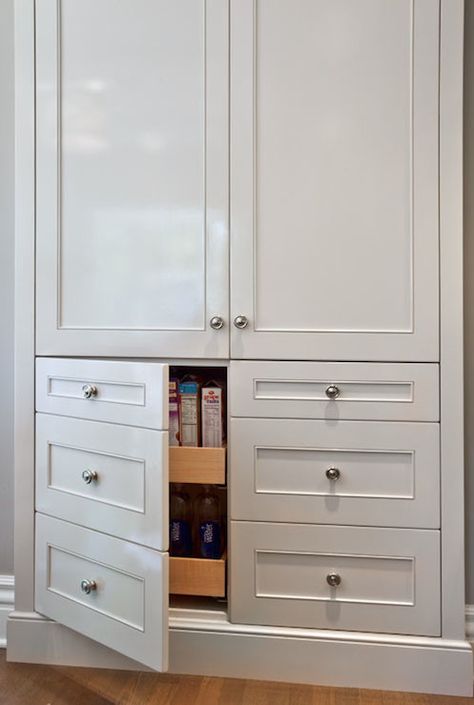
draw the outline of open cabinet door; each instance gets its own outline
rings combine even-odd
[[[39,358],[36,367],[36,572],[35,601],[36,611],[153,669],[164,672],[168,666],[168,606],[169,602],[168,549],[168,365],[149,362]]]

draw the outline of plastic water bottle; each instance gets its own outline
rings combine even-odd
[[[199,555],[203,558],[216,559],[220,558],[221,554],[221,542],[222,536],[221,525],[220,508],[218,495],[213,490],[211,486],[205,485],[202,492],[198,497],[196,503],[196,511],[198,526]]]
[[[172,490],[170,497],[170,535],[169,539],[170,549],[170,555],[177,556],[191,556],[193,551],[192,538],[192,504],[189,496],[181,485],[175,485]]]

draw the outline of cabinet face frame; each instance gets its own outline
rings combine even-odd
[[[272,235],[272,228],[279,228],[268,214],[270,195],[266,192],[266,224],[263,228],[259,176],[263,168],[258,161],[260,147],[259,131],[262,112],[270,113],[270,108],[258,105],[260,94],[267,83],[277,86],[277,76],[258,74],[262,60],[258,43],[264,20],[260,17],[272,4],[263,0],[244,0],[231,3],[231,260],[231,318],[244,315],[249,319],[243,330],[233,327],[231,333],[231,357],[237,359],[389,361],[435,362],[439,360],[438,315],[439,274],[438,249],[438,131],[438,48],[438,0],[417,0],[412,4],[406,2],[407,20],[413,30],[411,53],[412,60],[409,154],[410,187],[407,199],[411,216],[405,227],[411,232],[407,281],[411,282],[411,295],[404,308],[403,321],[384,321],[374,296],[374,322],[337,321],[348,297],[344,278],[339,275],[336,261],[327,262],[335,271],[326,289],[300,314],[296,300],[290,308],[285,295],[299,275],[297,258],[289,255],[289,276],[285,272],[283,255],[271,262],[272,252],[284,238],[283,230]],[[371,234],[363,246],[341,240],[339,249],[349,253],[345,270],[356,280],[358,252],[366,252],[366,263],[373,251]],[[311,320],[310,314],[324,297],[339,300],[335,322]],[[265,157],[273,159],[285,128],[275,129],[267,118],[266,129],[272,131],[271,143],[267,137]],[[267,265],[259,281],[259,252],[264,230]],[[275,177],[274,200],[286,203],[281,189],[292,186]],[[282,208],[281,223],[301,222],[297,204],[293,217]],[[278,170],[274,163],[265,170],[269,181]],[[266,288],[278,291],[277,304],[270,304],[271,297]],[[378,270],[376,259],[362,271]],[[401,298],[401,291],[394,290],[388,301]],[[349,162],[352,156],[338,153],[337,164],[344,158]],[[267,101],[271,106],[277,90],[275,86]],[[299,135],[294,149],[303,151]],[[315,245],[309,259],[318,259]],[[305,183],[314,176],[311,172],[302,178]],[[362,218],[359,231],[363,236],[365,229]],[[305,306],[305,298],[300,296],[300,309]],[[316,110],[314,99],[307,111]],[[288,74],[281,81],[292,84]],[[323,126],[332,119],[329,111]],[[352,202],[347,208],[358,213]],[[265,38],[268,45],[270,33],[268,28]],[[348,188],[345,195],[348,200],[352,191]],[[351,162],[349,169],[356,171],[356,166]],[[364,291],[363,301],[371,297]],[[305,265],[304,271],[307,278],[309,266]],[[273,35],[280,35],[273,25]],[[347,99],[352,106],[352,93]],[[320,173],[319,184],[325,180]],[[391,244],[396,239],[392,231]],[[268,59],[265,68],[270,72]],[[329,179],[336,177],[329,171]],[[286,30],[280,26],[282,36]],[[330,140],[334,134],[328,130]]]
[[[462,160],[463,0],[441,0],[441,80],[440,107],[441,179],[440,186],[441,290],[441,410],[442,516],[442,640],[460,640],[465,646],[464,610],[463,430],[463,404],[460,392],[463,388],[462,305]],[[34,401],[35,319],[35,123],[34,46],[35,0],[15,0],[15,110],[16,120],[15,143],[15,238],[15,527],[15,611],[10,615],[9,630],[13,631],[13,624],[41,623],[41,617],[34,612]],[[340,653],[341,637],[328,633],[325,637],[324,653],[330,650],[333,665]],[[121,664],[109,655],[99,663],[112,667]],[[255,658],[251,676],[262,677]],[[65,644],[76,643],[73,635],[65,633]],[[399,685],[399,672],[390,683]],[[252,636],[245,642],[250,646],[257,640]],[[176,633],[176,640],[182,645],[181,635]],[[54,625],[54,633],[61,631],[59,625]],[[271,680],[271,672],[267,669],[266,678]],[[91,651],[91,660],[99,652]],[[194,639],[202,645],[199,634]],[[27,627],[20,633],[29,634]]]
[[[54,0],[40,0],[36,5],[36,168],[36,190],[38,195],[36,219],[37,244],[36,265],[37,296],[36,305],[37,326],[36,337],[37,352],[44,355],[166,357],[170,356],[227,358],[229,354],[228,311],[229,307],[228,242],[228,0],[207,0],[202,4],[203,22],[203,112],[202,239],[202,270],[200,274],[203,302],[195,317],[203,319],[173,328],[173,322],[152,321],[153,305],[149,302],[149,323],[145,318],[138,327],[112,322],[107,324],[107,318],[85,321],[86,311],[80,313],[78,321],[62,322],[62,298],[64,290],[61,263],[65,250],[62,233],[65,229],[63,171],[66,152],[62,144],[62,114],[61,56],[68,47],[61,48],[61,3]],[[100,258],[99,265],[103,281],[94,285],[107,290],[106,263]],[[225,320],[223,329],[212,329],[209,320],[218,315]],[[138,222],[144,222],[141,236],[146,237],[147,225],[142,212],[137,213]],[[162,230],[173,226],[160,223],[154,227]],[[134,306],[130,306],[128,315],[133,317]],[[157,214],[156,219],[166,219],[166,215]],[[186,300],[182,296],[181,304],[185,308]],[[144,301],[150,301],[142,290]],[[80,281],[80,269],[75,275]],[[133,286],[129,296],[133,299]],[[144,128],[143,140],[147,139]]]

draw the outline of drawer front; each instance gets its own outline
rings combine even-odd
[[[230,399],[232,417],[300,418],[367,420],[398,420],[439,421],[438,364],[415,364],[407,363],[395,364],[273,362],[232,362],[230,368],[230,381],[232,392]]]
[[[440,635],[440,576],[439,531],[251,523],[247,522],[231,522],[232,551],[230,555],[231,621],[236,622],[283,626],[366,631],[435,636]]]
[[[36,508],[41,512],[163,551],[168,549],[168,432],[129,427],[44,414],[36,414]]]
[[[439,528],[439,424],[416,423],[302,420],[232,418],[230,444],[232,476],[231,519],[244,520],[372,526],[390,526]]]
[[[168,365],[153,363],[45,358],[38,358],[36,365],[36,403],[38,411],[61,415],[164,430],[168,429]]]
[[[168,555],[114,538],[37,513],[36,518],[36,574],[35,607],[37,611],[113,649],[119,647],[122,653],[157,670],[167,669],[168,613]]]

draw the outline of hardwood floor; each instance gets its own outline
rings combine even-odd
[[[42,666],[6,663],[4,650],[0,650],[0,705],[7,705],[469,705],[474,705],[474,698],[451,698],[444,696],[436,696],[350,689],[322,688],[307,686],[218,678],[164,675],[145,673]]]

